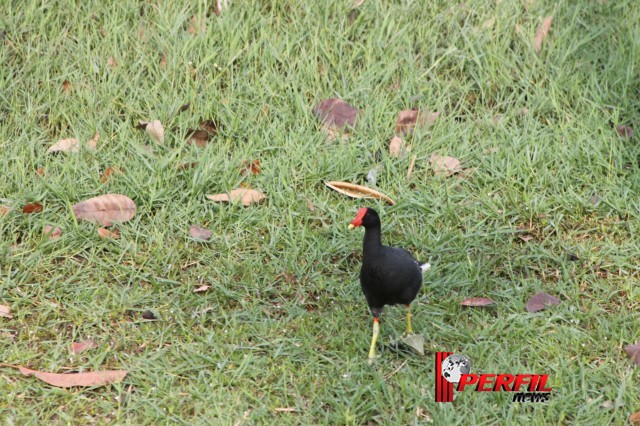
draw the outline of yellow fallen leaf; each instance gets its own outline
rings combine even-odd
[[[209,195],[207,195],[207,198],[212,201],[221,202],[232,202],[241,201],[244,206],[248,206],[254,203],[258,203],[267,198],[262,192],[253,189],[243,188],[239,188],[233,190],[228,193],[224,193]]]
[[[403,153],[407,153],[411,151],[411,147],[406,145],[406,142],[402,138],[398,136],[394,136],[391,140],[389,144],[389,152],[392,157],[400,157]]]
[[[360,199],[364,198],[377,199],[385,201],[391,205],[396,204],[390,197],[380,192],[364,186],[338,181],[325,182],[325,185],[338,192],[353,198]]]
[[[548,34],[551,27],[553,16],[547,16],[536,32],[533,43],[534,51],[538,54],[541,52],[542,45]]]
[[[100,136],[99,132],[96,132],[96,133],[92,139],[87,142],[86,147],[88,150],[95,151],[97,150],[97,144],[100,138]]]
[[[78,140],[74,138],[69,138],[67,139],[63,139],[50,146],[47,153],[65,152],[78,153]]]
[[[154,120],[147,124],[145,130],[152,138],[161,143],[165,142],[164,141],[164,128],[159,120]]]

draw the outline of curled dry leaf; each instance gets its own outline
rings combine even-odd
[[[461,303],[462,306],[476,307],[480,307],[492,305],[495,303],[492,299],[483,297],[471,297],[464,299]]]
[[[48,148],[48,153],[69,152],[73,153],[77,153],[79,149],[78,144],[78,140],[74,138],[70,138],[66,139],[63,139],[57,142]]]
[[[60,237],[62,233],[61,229],[58,227],[54,227],[50,225],[45,225],[44,230],[44,234],[49,236],[49,240],[53,240]]]
[[[192,225],[189,229],[189,233],[193,238],[201,240],[207,240],[211,238],[213,234],[210,230],[200,227],[196,225]]]
[[[78,219],[82,219],[101,224],[103,226],[110,226],[116,222],[125,222],[133,218],[136,212],[136,205],[129,197],[119,194],[106,194],[89,199],[76,204],[72,207],[75,215]]]
[[[637,344],[628,345],[624,348],[626,353],[637,366],[640,366],[640,343],[635,343]]]
[[[211,195],[207,195],[207,198],[212,201],[221,202],[232,202],[241,201],[244,206],[248,206],[255,203],[259,203],[267,197],[261,192],[253,189],[243,188],[238,188],[231,191],[227,194],[223,193]]]
[[[35,203],[29,203],[25,205],[22,209],[22,212],[26,214],[38,213],[43,211],[43,205],[37,202],[33,202]]]
[[[201,148],[205,146],[209,141],[210,137],[209,133],[200,129],[195,130],[190,130],[188,136],[188,144],[194,144]]]
[[[116,173],[121,173],[121,170],[116,167],[112,166],[108,168],[107,168],[101,176],[100,179],[102,183],[107,183],[112,175]]]
[[[208,119],[206,120],[202,120],[199,124],[199,129],[189,129],[187,134],[188,140],[186,141],[190,144],[194,144],[199,147],[203,147],[211,140],[212,136],[218,134],[219,124],[212,120]]]
[[[160,143],[164,143],[164,128],[159,120],[154,120],[146,124],[145,130],[153,139]]]
[[[377,199],[385,201],[390,205],[394,205],[396,203],[390,197],[380,192],[364,186],[338,181],[325,182],[325,185],[338,192],[356,199],[367,198]]]
[[[433,170],[436,176],[450,176],[463,170],[460,162],[457,158],[446,156],[441,156],[435,153],[433,153],[430,158],[430,162]]]
[[[346,126],[354,127],[358,114],[358,110],[349,104],[337,98],[330,98],[332,99],[323,100],[313,108],[313,112],[316,117],[322,121],[327,128],[342,128]]]
[[[260,160],[257,159],[250,162],[246,160],[243,161],[241,167],[241,173],[244,174],[250,173],[254,175],[255,175],[259,174],[261,169],[260,166]]]
[[[32,375],[45,382],[53,386],[65,388],[78,386],[82,387],[93,386],[103,386],[113,383],[117,383],[123,380],[127,374],[127,371],[115,370],[109,370],[93,372],[62,374],[44,372],[28,369],[29,368],[19,367],[20,372],[26,376]]]
[[[439,116],[440,112],[428,112],[430,111],[423,112],[415,110],[403,110],[397,116],[395,129],[396,133],[409,135],[412,134],[415,128],[424,128],[422,127],[433,125]]]
[[[534,51],[538,54],[541,52],[542,45],[548,34],[552,24],[553,16],[547,16],[536,32],[533,43]]]
[[[212,287],[209,285],[203,285],[193,290],[194,293],[203,293],[209,290]]]
[[[101,227],[102,228],[98,228],[97,232],[99,237],[105,239],[115,239],[119,237],[119,231],[116,229],[112,231],[109,230]]]
[[[78,342],[73,342],[71,346],[71,353],[75,355],[77,355],[85,351],[97,348],[98,346],[96,343],[91,340],[84,340],[86,341]]]
[[[86,145],[86,147],[88,150],[95,151],[97,150],[97,144],[100,138],[100,135],[97,131],[93,138],[88,141]]]
[[[533,296],[527,301],[526,306],[527,311],[531,313],[539,311],[545,309],[549,306],[555,306],[559,304],[560,300],[543,292],[540,292]]]
[[[13,317],[13,316],[10,311],[10,308],[6,306],[2,305],[0,305],[0,317],[2,317],[12,319]]]
[[[392,157],[399,157],[406,152],[407,153],[411,151],[411,147],[406,145],[405,140],[398,136],[394,136],[391,140],[389,144],[389,152]]]
[[[616,127],[616,131],[619,136],[623,138],[630,139],[633,137],[633,129],[631,126],[623,125],[617,125]]]

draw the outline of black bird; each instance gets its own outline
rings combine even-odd
[[[420,265],[409,252],[400,248],[385,246],[381,244],[381,223],[378,213],[370,208],[360,208],[356,216],[349,225],[349,230],[362,225],[365,229],[363,244],[363,259],[360,274],[361,287],[373,317],[373,332],[369,354],[369,363],[373,362],[375,358],[375,349],[379,331],[379,320],[385,305],[404,304],[407,308],[407,335],[412,333],[410,304],[416,297],[422,285],[422,273],[431,266],[427,263]]]

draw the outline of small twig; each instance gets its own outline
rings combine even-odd
[[[406,360],[402,362],[399,367],[398,367],[393,371],[384,376],[385,380],[387,380],[394,375],[403,368],[406,364],[408,360]]]
[[[417,154],[413,154],[415,155],[413,156],[410,164],[408,170],[407,174],[407,178],[410,177],[414,168],[415,162],[417,158]]]

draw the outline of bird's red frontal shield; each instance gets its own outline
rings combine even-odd
[[[367,208],[360,208],[358,211],[356,217],[349,223],[354,227],[360,226],[362,225],[362,221],[367,212]]]

